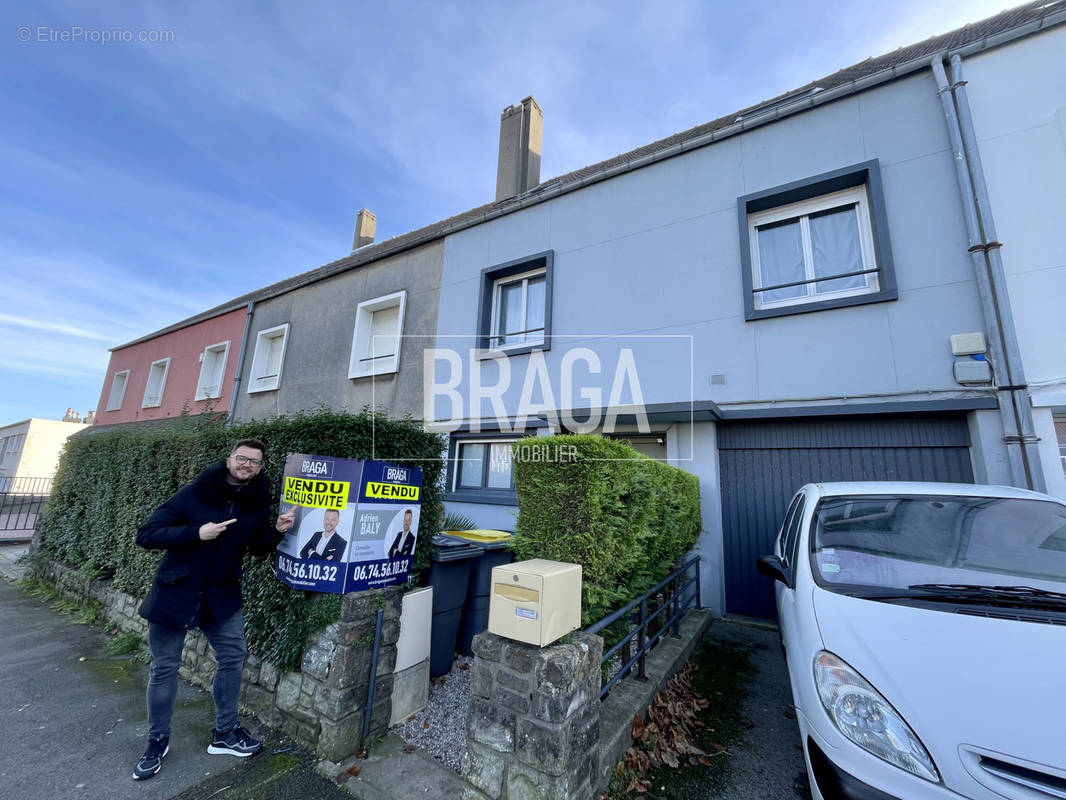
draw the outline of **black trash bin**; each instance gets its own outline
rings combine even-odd
[[[471,562],[469,583],[458,635],[457,650],[466,655],[472,655],[471,644],[473,636],[488,629],[489,606],[491,590],[491,574],[494,567],[509,563],[514,559],[510,548],[513,532],[497,530],[470,530],[466,531],[451,531],[446,534],[475,545],[482,551],[482,557]]]
[[[482,557],[482,551],[477,547],[454,537],[437,535],[432,540],[435,551],[431,561],[427,583],[433,587],[433,610],[431,634],[430,677],[437,677],[446,673],[451,669],[458,631],[466,598],[472,560]]]

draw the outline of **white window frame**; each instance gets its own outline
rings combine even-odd
[[[119,371],[114,374],[105,409],[105,411],[116,411],[121,409],[125,393],[129,383],[130,369]],[[116,384],[121,377],[122,383],[116,397]]]
[[[551,300],[547,296],[547,267],[539,267],[534,269],[494,280],[492,288],[492,305],[488,341],[490,349],[505,352],[516,349],[540,345],[544,343],[547,324],[548,304]],[[539,329],[528,329],[512,333],[498,331],[500,301],[503,287],[516,283],[522,283],[521,320],[526,321],[528,297],[528,283],[530,278],[545,277],[545,299],[544,318]],[[495,344],[496,341],[505,337],[520,334],[524,337],[522,341],[505,344]],[[539,331],[539,338],[530,338],[528,331]]]
[[[247,394],[277,390],[280,384],[286,354],[289,329],[289,323],[285,323],[258,332],[250,370]],[[266,374],[270,350],[271,342],[279,336],[282,340],[280,356],[276,373]]]
[[[406,301],[406,290],[400,291],[362,302],[357,307],[348,375],[350,379],[394,373],[398,371],[402,346]],[[372,347],[371,334],[374,313],[394,308],[398,308],[397,319],[395,352],[390,356],[378,357],[371,360]]]
[[[492,438],[481,439],[477,438],[463,438],[456,441],[451,490],[455,492],[470,492],[479,491],[502,492],[515,492],[514,483],[513,458],[511,464],[511,475],[508,487],[496,487],[488,485],[488,470],[487,465],[491,463],[492,445],[506,445],[510,453],[510,445],[520,439]],[[464,486],[460,484],[460,480],[463,460],[461,455],[463,446],[481,444],[486,445],[486,460],[482,462],[482,483],[478,486]]]
[[[169,370],[170,358],[166,358],[157,360],[150,365],[144,395],[141,408],[156,408],[161,406]],[[158,394],[152,394],[152,386],[153,376],[160,365],[162,365],[162,374],[159,380],[158,390]]]
[[[201,366],[194,399],[200,401],[220,398],[228,360],[228,353],[230,346],[230,340],[206,346],[200,358]],[[209,354],[221,352],[220,360],[221,364],[217,387],[205,383],[211,376],[207,374],[207,367],[209,359]],[[208,390],[215,388],[213,394]]]
[[[859,186],[755,213],[748,214],[748,236],[751,253],[752,285],[754,289],[754,306],[756,310],[802,305],[825,300],[876,293],[880,291],[880,269],[876,260],[868,197],[865,184]],[[860,276],[867,282],[864,286],[831,291],[817,291],[817,283],[833,279],[815,276],[809,228],[809,216],[818,212],[852,205],[856,207],[863,270],[876,270]],[[791,219],[799,219],[805,270],[805,295],[765,302],[759,290],[763,288],[759,256],[758,227]]]

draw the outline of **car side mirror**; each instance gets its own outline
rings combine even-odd
[[[793,588],[793,577],[791,569],[785,565],[777,555],[768,555],[760,557],[757,561],[757,570],[762,574],[773,579],[781,582],[789,588]]]

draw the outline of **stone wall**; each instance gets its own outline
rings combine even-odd
[[[548,800],[552,798],[591,800],[598,767],[600,661],[603,643],[600,637],[577,631],[570,636],[570,643],[540,648],[512,641],[486,632],[473,637],[474,660],[466,749],[461,772],[468,785],[464,791],[464,799]]]
[[[268,725],[279,728],[326,759],[338,762],[358,752],[362,746],[362,730],[369,683],[377,609],[383,609],[383,616],[373,714],[369,734],[383,733],[388,729],[402,594],[400,586],[344,595],[339,620],[309,640],[298,671],[281,673],[273,664],[251,655],[246,660],[240,697],[242,707]],[[106,618],[120,630],[147,637],[147,622],[136,613],[141,601],[112,588],[107,582],[90,580],[69,567],[52,561],[38,560],[33,575],[70,597],[98,601]],[[180,676],[210,690],[216,663],[208,641],[197,629],[187,635]]]

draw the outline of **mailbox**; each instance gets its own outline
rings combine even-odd
[[[581,604],[581,565],[538,559],[533,559],[494,567],[491,574],[491,591],[488,629],[491,633],[514,640],[542,647],[558,639],[580,626]]]

